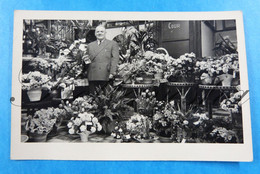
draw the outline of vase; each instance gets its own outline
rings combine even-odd
[[[27,91],[27,93],[28,97],[31,102],[38,101],[40,101],[42,93],[42,90],[39,88],[35,89],[31,89]]]
[[[162,72],[154,74],[154,79],[158,80],[163,79],[163,73]]]
[[[81,141],[84,142],[88,142],[90,133],[89,131],[85,131],[85,132],[78,133],[80,136]]]
[[[30,131],[29,136],[29,140],[32,142],[46,142],[47,140],[48,133],[41,133],[43,134],[35,133],[31,133]]]

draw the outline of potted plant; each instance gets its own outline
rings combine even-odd
[[[74,116],[70,119],[67,125],[69,134],[79,134],[82,142],[87,142],[91,133],[95,133],[97,131],[101,131],[102,127],[97,118],[92,113],[88,112],[84,112],[78,113],[79,112],[74,112]]]
[[[185,54],[180,56],[179,58],[175,59],[174,58],[170,59],[167,60],[167,71],[165,72],[166,78],[167,76],[168,81],[187,82],[193,81],[194,79],[194,70],[196,59],[196,57],[194,53],[185,53]]]
[[[51,77],[47,75],[43,74],[38,71],[32,71],[34,72],[30,72],[27,74],[23,74],[22,77],[22,88],[23,90],[27,90],[27,94],[31,102],[32,101],[39,101],[41,98],[42,93],[42,89],[45,89],[50,90],[53,85],[54,84],[50,81],[51,79]]]
[[[150,134],[150,129],[152,128],[152,124],[151,120],[147,117],[143,115],[136,113],[126,122],[126,128],[130,134],[131,137],[136,140],[140,142],[151,142],[153,137]]]
[[[25,129],[27,130],[30,138],[30,141],[37,142],[45,142],[47,138],[47,136],[53,128],[53,127],[56,123],[58,127],[62,119],[65,115],[65,111],[61,109],[57,108],[49,107],[49,108],[36,111],[34,115],[29,117],[26,123]]]
[[[133,100],[125,97],[125,92],[120,90],[118,90],[118,88],[110,86],[109,84],[104,90],[100,88],[99,87],[96,91],[94,96],[93,94],[94,101],[97,107],[96,111],[94,113],[103,127],[103,131],[107,134],[111,134],[112,130],[114,130],[116,120],[117,121],[121,121],[126,119],[130,116],[129,115],[133,113],[133,108],[127,104]]]

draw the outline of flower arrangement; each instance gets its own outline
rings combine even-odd
[[[132,138],[139,140],[144,139],[150,139],[151,137],[149,133],[149,132],[152,127],[152,123],[149,118],[143,115],[136,113],[126,122],[126,127],[130,134]]]
[[[194,76],[194,68],[196,60],[195,61],[196,57],[194,53],[187,53],[183,55],[182,55],[178,58],[177,59],[171,58],[167,60],[167,70],[165,73],[165,77],[170,81],[177,81],[182,80],[180,81],[185,81],[190,78]]]
[[[22,77],[22,89],[27,90],[34,89],[43,88],[52,89],[50,88],[54,85],[53,84],[50,80],[51,80],[51,77],[47,75],[43,74],[38,71],[32,71],[27,74],[23,74]]]
[[[146,51],[143,56],[146,61],[145,66],[145,72],[154,74],[161,73],[165,72],[167,67],[167,60],[168,62],[171,58],[170,56],[166,55],[163,53],[158,53],[150,51]]]
[[[239,92],[234,93],[230,98],[226,99],[223,100],[220,104],[221,109],[226,110],[224,111],[229,111],[233,113],[239,113],[241,109],[241,98],[242,92],[239,91]]]
[[[216,127],[210,134],[210,135],[213,139],[213,142],[218,143],[235,143],[239,140],[238,139],[236,132],[232,130],[229,130],[223,127]]]
[[[26,130],[32,133],[42,134],[47,133],[48,133],[52,130],[54,125],[60,121],[61,117],[65,117],[66,115],[66,111],[63,109],[62,109],[50,107],[46,109],[41,109],[35,112],[34,116],[29,116],[29,118],[26,124]]]
[[[33,67],[33,69],[34,69],[44,74],[48,74],[50,76],[54,78],[56,77],[55,75],[59,74],[64,66],[65,62],[64,59],[60,58],[56,59],[49,59],[37,58],[33,58],[29,65]]]
[[[116,139],[124,141],[122,142],[127,142],[131,141],[132,138],[131,137],[130,133],[127,129],[126,127],[126,123],[124,122],[116,122],[115,125],[115,127],[111,134],[111,136],[115,138]]]
[[[108,85],[104,90],[100,88],[98,88],[93,96],[93,99],[97,107],[94,112],[98,119],[102,125],[105,132],[110,134],[112,130],[111,131],[111,127],[113,129],[110,124],[111,124],[115,121],[121,121],[130,117],[131,116],[128,116],[132,114],[134,109],[130,106],[127,104],[133,100],[125,97],[125,92],[120,90],[117,88],[110,85]]]
[[[118,65],[117,72],[117,76],[122,79],[124,83],[135,82],[137,77],[139,77],[142,72],[143,74],[144,70],[145,60],[137,59],[132,59],[134,60],[130,63],[124,63],[120,65]]]
[[[182,129],[183,128],[183,124],[186,124],[184,116],[174,108],[174,102],[169,102],[164,105],[162,110],[158,110],[153,116],[153,128],[157,133],[159,135],[167,137],[171,137],[173,139],[177,139],[177,135],[178,129]]]
[[[60,107],[62,108],[63,107],[72,115],[74,112],[81,113],[87,112],[91,113],[96,111],[95,110],[97,109],[97,104],[95,102],[93,97],[89,96],[82,96],[84,97],[79,97],[77,98],[73,101],[71,103],[68,101],[63,105],[61,103]]]
[[[86,112],[79,113],[75,112],[74,115],[70,120],[67,125],[69,134],[79,134],[87,131],[91,133],[93,133],[97,131],[101,131],[102,127],[100,123],[98,121],[97,117],[95,117],[92,113]]]
[[[195,66],[196,72],[197,72],[201,75],[200,77],[201,81],[206,80],[205,84],[212,84],[215,77],[219,76],[223,74],[230,74],[232,71],[233,73],[234,79],[239,71],[239,69],[238,54],[236,53],[232,54],[230,54],[224,55],[220,57],[210,58],[206,58],[205,60],[199,61],[196,62],[196,68]]]
[[[158,101],[157,101],[155,96],[155,92],[148,89],[144,90],[146,91],[141,92],[141,95],[135,100],[137,104],[137,107],[140,113],[143,114],[147,116],[151,116],[153,112],[154,108],[156,105]]]

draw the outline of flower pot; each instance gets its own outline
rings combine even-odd
[[[27,93],[28,97],[31,102],[38,101],[42,100],[41,99],[42,91],[39,87],[38,89],[32,89],[27,91]]]
[[[37,133],[31,133],[30,131],[29,136],[29,140],[32,142],[46,142],[48,134],[48,133],[39,134]]]
[[[163,73],[162,72],[154,74],[154,79],[158,80],[163,79]]]
[[[143,143],[152,143],[154,141],[151,139],[137,139],[138,142]]]
[[[232,78],[233,80],[233,75],[227,74],[223,74],[219,76],[218,76],[216,80],[214,81],[219,80],[221,82],[222,86],[231,86]]]
[[[172,143],[173,141],[174,140],[170,137],[160,137],[159,140],[161,143]]]
[[[90,133],[89,131],[84,131],[86,132],[78,133],[80,136],[80,138],[82,142],[88,142]]]

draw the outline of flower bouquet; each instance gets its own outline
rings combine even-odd
[[[170,57],[166,55],[161,53],[157,53],[150,51],[146,51],[143,56],[145,61],[144,68],[144,72],[147,74],[152,74],[156,80],[164,79],[163,78],[163,74],[165,70],[166,72],[166,66],[167,58]]]
[[[238,55],[239,54],[228,54],[220,57],[208,58],[204,59],[206,60],[198,61],[196,63],[196,70],[200,75],[200,79],[202,84],[206,85],[211,84],[218,84],[220,81],[223,85],[228,86],[232,85],[231,84],[231,80],[238,77],[239,70]]]
[[[236,132],[232,130],[229,130],[223,127],[216,127],[210,134],[210,135],[212,138],[214,143],[236,143],[238,142],[238,138]]]
[[[146,140],[151,141],[153,137],[150,134],[150,130],[152,127],[152,123],[148,117],[135,113],[126,123],[126,127],[129,132],[131,137],[141,142]]]
[[[170,137],[171,140],[178,140],[178,134],[180,134],[182,130],[183,126],[183,123],[185,119],[183,115],[175,109],[174,108],[174,102],[169,102],[164,105],[162,110],[157,110],[153,117],[153,128],[156,132],[158,136],[159,135],[163,137]]]
[[[241,98],[242,92],[240,91],[231,95],[231,97],[227,99],[224,99],[220,104],[221,109],[226,110],[224,111],[229,111],[231,117],[234,124],[240,124],[241,126],[242,122],[241,105]]]
[[[137,83],[142,82],[143,79],[141,78],[140,80],[140,74],[143,73],[144,69],[145,60],[138,59],[134,59],[131,63],[124,63],[120,65],[118,65],[117,73],[117,77],[121,79],[123,82],[124,83],[128,84],[131,83]]]
[[[126,123],[124,122],[116,122],[115,125],[115,127],[111,134],[111,136],[117,140],[117,141],[122,142],[128,142],[132,141],[132,139],[130,135],[130,133],[127,129],[126,127]]]
[[[157,101],[155,96],[155,92],[148,89],[147,89],[143,92],[141,92],[141,95],[135,100],[137,104],[137,108],[139,113],[147,116],[152,116],[154,108],[156,105]]]
[[[193,81],[194,75],[194,69],[196,60],[196,57],[194,53],[187,53],[185,54],[180,56],[179,58],[175,59],[174,58],[170,59],[167,60],[167,71],[165,72],[165,76],[168,80],[169,81],[177,81],[186,82]]]
[[[51,77],[47,75],[43,74],[38,71],[34,71],[27,74],[23,74],[22,77],[22,88],[23,90],[27,90],[28,98],[29,96],[30,101],[39,101],[41,98],[42,93],[42,89],[46,89],[49,90],[52,88],[53,84],[54,83],[50,81],[51,79]]]
[[[200,113],[196,112],[198,113],[192,113],[187,116],[183,122],[183,129],[185,129],[187,142],[203,142],[206,140],[208,132],[209,127],[211,124],[209,119],[205,113]]]
[[[55,124],[57,127],[61,122],[62,118],[65,117],[66,113],[64,109],[50,107],[46,109],[42,109],[35,112],[34,116],[29,116],[25,128],[28,132],[29,130],[29,136],[31,141],[46,141],[47,136],[53,128]]]
[[[67,101],[66,102],[64,105],[60,104],[61,109],[62,108],[64,107],[69,114],[72,115],[74,112],[81,113],[87,112],[94,113],[95,111],[98,107],[94,100],[94,98],[90,96],[82,96],[84,97],[79,97],[75,99],[75,100],[71,102]]]
[[[233,113],[239,113],[241,110],[241,98],[242,92],[238,92],[234,93],[230,98],[227,99],[224,99],[220,104],[221,109],[226,110],[224,111],[229,111]]]
[[[79,113],[75,112],[73,117],[70,120],[67,125],[69,134],[79,134],[82,142],[87,142],[89,134],[94,133],[97,131],[101,131],[102,127],[97,118],[91,113],[87,112]]]

